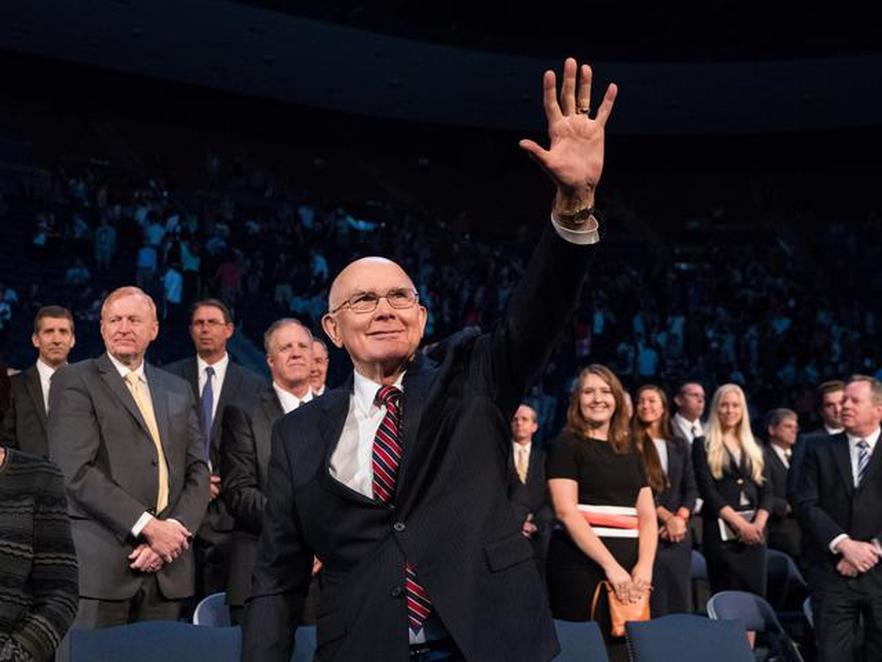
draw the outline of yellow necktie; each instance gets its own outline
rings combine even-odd
[[[158,461],[158,487],[156,503],[156,514],[160,513],[167,507],[169,490],[168,483],[168,469],[159,433],[152,402],[145,390],[137,374],[130,371],[125,378],[136,404],[142,415],[149,431],[157,453]]]
[[[516,468],[520,481],[525,484],[527,478],[528,464],[527,449],[524,447],[518,447],[517,452]]]

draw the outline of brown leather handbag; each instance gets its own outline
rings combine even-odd
[[[649,596],[646,592],[636,603],[625,603],[619,600],[611,584],[604,580],[597,584],[592,601],[590,616],[591,620],[596,620],[596,613],[602,587],[606,589],[611,622],[611,635],[617,637],[622,637],[626,634],[625,623],[631,621],[645,621],[650,620],[650,611]]]

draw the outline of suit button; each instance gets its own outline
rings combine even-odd
[[[401,587],[399,586],[395,586],[391,589],[390,593],[393,598],[399,598],[402,594],[403,592]]]
[[[393,524],[393,530],[396,532],[400,533],[405,531],[406,527],[405,523],[398,521]]]
[[[158,466],[158,460],[154,459],[150,461],[153,466]]]

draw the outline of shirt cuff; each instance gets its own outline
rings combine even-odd
[[[552,213],[551,220],[555,230],[559,236],[568,242],[579,245],[586,245],[598,243],[600,239],[599,232],[599,224],[594,216],[589,217],[589,221],[586,225],[588,229],[582,230],[574,230],[563,226],[556,220]]]
[[[846,534],[844,533],[837,536],[830,542],[828,546],[832,554],[838,554],[837,547],[842,541],[851,538]]]
[[[153,517],[149,512],[145,511],[139,518],[134,525],[131,530],[132,535],[134,538],[138,538],[143,529],[153,518]]]

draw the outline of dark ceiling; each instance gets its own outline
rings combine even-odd
[[[347,26],[420,40],[476,49],[554,58],[574,52],[591,52],[593,60],[657,61],[661,60],[703,62],[734,60],[781,59],[871,54],[880,52],[879,22],[870,17],[872,3],[778,3],[773,0],[707,0],[703,2],[666,2],[648,3],[623,0],[599,0],[580,2],[520,2],[461,0],[442,0],[435,2],[397,0],[369,3],[357,0],[329,0],[320,3],[297,0],[237,0],[242,3]]]

